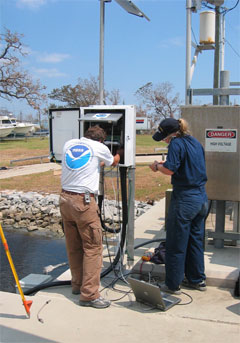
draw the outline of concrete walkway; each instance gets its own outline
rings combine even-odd
[[[40,163],[42,164],[37,164],[21,166],[9,167],[8,169],[4,170],[0,170],[0,179],[12,178],[13,177],[19,176],[32,174],[46,172],[50,170],[61,170],[61,165],[54,163]]]
[[[240,334],[240,298],[234,298],[232,288],[226,288],[227,284],[223,283],[221,287],[214,282],[231,278],[239,272],[239,248],[233,248],[227,247],[216,250],[211,246],[207,246],[205,257],[207,280],[207,285],[211,284],[206,292],[201,292],[194,290],[183,289],[184,293],[180,297],[182,302],[165,312],[149,308],[148,306],[136,302],[133,293],[124,294],[110,288],[104,288],[116,278],[112,273],[101,280],[102,286],[102,295],[113,301],[108,309],[101,310],[79,307],[78,302],[79,296],[71,294],[71,286],[65,286],[50,288],[40,291],[34,296],[26,296],[26,300],[33,300],[31,311],[31,318],[27,319],[20,295],[0,292],[1,329],[0,333],[1,343],[45,343],[49,342],[68,343],[76,343],[80,342],[93,343],[99,342],[110,343],[142,342],[147,341],[152,342],[178,343],[185,342],[198,343],[215,341],[221,343],[228,341],[235,343],[239,342]],[[164,223],[165,203],[163,199],[135,221],[135,245],[157,238],[164,237]],[[135,250],[135,268],[145,250],[149,248],[154,248],[152,244]],[[131,289],[122,282],[118,282],[114,287],[127,292]],[[70,280],[70,274],[69,269],[57,279],[61,280]],[[130,271],[125,264],[121,272],[126,275]],[[211,273],[219,274],[217,278],[211,277]],[[158,267],[151,264],[151,269]],[[104,266],[109,265],[105,259]],[[158,268],[154,271],[160,274]]]
[[[215,341],[221,343],[228,341],[232,343],[240,342],[240,299],[233,296],[233,288],[239,273],[240,247],[227,246],[222,249],[217,249],[206,241],[205,260],[208,290],[204,293],[195,290],[183,289],[184,293],[180,295],[181,303],[165,312],[157,310],[136,302],[133,293],[120,293],[115,290],[129,292],[130,288],[125,283],[118,281],[115,285],[115,289],[106,288],[117,276],[111,273],[101,280],[101,294],[111,300],[112,304],[108,309],[98,310],[91,308],[83,308],[78,305],[79,296],[71,294],[71,286],[48,288],[37,293],[33,296],[26,296],[26,300],[33,300],[30,319],[27,319],[20,295],[0,291],[0,343],[7,343],[94,343],[98,342],[110,343],[143,342],[147,341],[151,343],[179,343],[184,342],[199,343]],[[153,239],[165,237],[164,225],[165,209],[165,199],[157,203],[146,213],[136,219],[135,224],[135,246]],[[141,257],[147,249],[154,249],[159,243],[152,243],[135,250],[135,258],[133,270],[143,270],[164,279],[164,267],[142,262]],[[20,176],[32,172],[46,171],[50,168],[59,169],[58,165],[49,163],[31,167],[17,167],[13,168]],[[122,269],[117,273],[124,274],[126,279],[131,269],[127,266],[125,256]],[[5,171],[1,170],[0,178],[15,176],[13,171],[9,170]],[[70,273],[68,269],[57,280],[70,280]],[[104,268],[110,264],[105,257]]]

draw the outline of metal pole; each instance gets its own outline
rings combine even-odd
[[[128,192],[129,196],[128,207],[128,221],[126,239],[127,260],[128,267],[132,266],[134,262],[134,225],[135,205],[135,167],[131,167],[129,168],[128,179]]]
[[[225,229],[225,217],[226,205],[226,201],[222,200],[217,200],[216,203],[216,215],[215,232],[218,233],[224,233]],[[220,87],[223,88],[229,88],[229,71],[221,71],[220,74]],[[224,246],[224,239],[217,238],[215,239],[214,240],[214,247],[217,248],[223,248]],[[220,96],[220,105],[229,105],[229,96]]]
[[[215,8],[215,14],[216,18],[215,25],[215,44],[214,63],[214,77],[213,88],[219,88],[219,64],[220,60],[219,56],[220,34],[220,8],[221,7],[217,6]],[[216,95],[214,95],[213,98],[213,105],[218,105],[219,103],[219,97]]]
[[[230,84],[229,79],[230,81],[229,72],[230,71],[226,71],[222,70],[221,72],[220,70],[220,88],[225,88],[229,89]],[[229,105],[229,95],[221,95],[220,98],[220,105]]]
[[[105,11],[105,0],[100,0],[100,41],[99,62],[99,103],[100,105],[104,104],[104,31]],[[104,195],[104,166],[102,166],[100,170],[99,192],[99,196],[103,199]]]
[[[105,2],[104,0],[100,0],[100,43],[99,62],[99,104],[103,104],[104,102],[104,30],[105,10]]]
[[[188,105],[190,104],[190,98],[188,93],[191,86],[191,80],[190,82],[191,74],[191,0],[186,0],[186,67],[185,86],[185,104]]]
[[[221,200],[217,200],[216,203],[216,213],[215,232],[218,233],[224,233],[225,223],[225,208],[226,202]],[[224,246],[224,239],[217,238],[215,239],[214,240],[214,247],[217,248],[223,248]]]
[[[220,71],[224,70],[224,64],[225,48],[225,16],[223,13],[221,16],[221,32],[220,49]]]

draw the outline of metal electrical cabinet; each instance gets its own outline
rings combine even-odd
[[[62,158],[62,152],[65,142],[73,138],[79,138],[83,137],[86,130],[91,126],[98,125],[106,131],[107,137],[104,144],[108,146],[113,155],[115,154],[118,148],[123,148],[124,154],[120,164],[126,167],[135,166],[136,138],[136,109],[134,105],[95,105],[93,106],[85,107],[74,109],[75,108],[52,109],[49,110],[50,143],[51,161],[61,162]]]
[[[208,180],[206,186],[208,198],[212,200],[222,200],[235,202],[240,201],[240,141],[239,137],[240,129],[240,106],[191,106],[181,106],[181,117],[187,120],[190,126],[191,134],[199,140],[203,146],[205,150],[207,173]]]
[[[65,108],[61,109],[49,109],[49,122],[50,144],[50,150],[51,162],[61,162],[62,158],[62,152],[65,142],[71,139],[75,138],[79,138],[80,134],[80,121],[79,123],[80,115],[80,108]]]
[[[96,105],[88,107],[81,107],[81,116],[80,135],[84,137],[84,133],[91,125],[98,125],[104,129],[107,134],[106,142],[104,142],[109,148],[113,155],[115,154],[117,149],[121,147],[124,151],[124,155],[123,158],[120,162],[120,164],[127,167],[135,165],[136,141],[136,109],[134,105]]]

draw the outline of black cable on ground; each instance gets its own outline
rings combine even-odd
[[[141,243],[138,245],[133,248],[136,249],[149,244],[152,243],[157,242],[161,242],[166,240],[166,238],[158,238],[160,239],[155,239],[151,240]]]
[[[63,281],[59,281],[51,282],[39,285],[24,292],[25,295],[30,295],[39,291],[47,288],[60,286],[71,285],[71,280],[67,280]],[[154,239],[142,243],[134,247],[134,249],[136,249],[149,244],[156,242],[160,242],[166,240],[164,239]],[[101,278],[107,275],[113,269],[111,265],[107,270],[102,272],[101,274]],[[115,261],[114,266],[118,263],[116,262]],[[138,273],[136,272],[132,273],[134,274]],[[131,273],[132,272],[128,273],[131,274]]]
[[[107,269],[102,272],[100,277],[103,278],[112,271],[119,261],[120,257],[122,253],[125,242],[126,236],[126,230],[128,221],[127,194],[127,168],[123,167],[120,167],[121,192],[122,196],[122,229],[120,245],[116,257],[112,263]],[[71,285],[71,280],[67,280],[63,281],[59,281],[51,282],[39,285],[28,290],[23,293],[26,295],[30,295],[47,288],[60,286]],[[155,239],[147,241],[135,246],[134,249],[137,249],[143,246],[156,242],[160,242],[165,240],[165,238],[161,238],[159,239]]]
[[[69,280],[65,280],[67,281],[58,281],[52,282],[41,284],[28,290],[24,291],[24,295],[30,295],[35,293],[41,290],[52,287],[67,285],[71,285],[71,281]]]

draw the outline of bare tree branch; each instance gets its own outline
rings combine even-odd
[[[152,83],[148,81],[148,83],[139,88],[136,92],[135,95],[141,100],[143,108],[148,114],[152,118],[153,122],[159,122],[161,119],[169,117],[179,117],[179,106],[180,104],[179,95],[177,94],[174,96],[171,95],[173,87],[169,82],[166,82],[158,84],[154,87]]]
[[[29,73],[21,68],[21,63],[19,58],[26,56],[26,52],[24,52],[23,46],[21,42],[22,35],[15,33],[11,33],[10,30],[6,29],[4,34],[0,35],[0,76],[1,74],[0,83],[0,97],[7,100],[11,100],[12,98],[19,99],[25,99],[29,106],[35,109],[39,109],[42,103],[46,100],[46,95],[42,93],[46,87],[42,86],[39,81],[33,81]]]
[[[61,88],[57,88],[53,89],[49,96],[51,99],[65,103],[65,106],[76,107],[87,107],[91,105],[99,104],[99,88],[98,79],[91,75],[89,79],[79,78],[76,86],[66,85],[62,86]],[[105,91],[104,98],[108,100],[112,104],[119,104],[120,100],[119,90],[113,90],[110,92]]]

